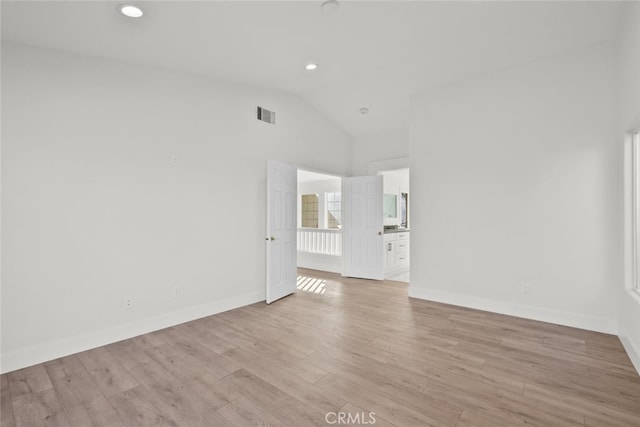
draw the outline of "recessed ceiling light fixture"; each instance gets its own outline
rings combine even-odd
[[[339,2],[336,0],[326,0],[322,2],[321,7],[321,8],[323,12],[332,13],[338,10],[339,6]]]
[[[317,64],[313,63],[310,63],[305,66],[305,70],[312,71],[318,68]]]
[[[369,109],[365,107],[361,107],[363,108],[359,108],[361,109],[359,110],[362,115],[364,115],[368,114],[369,110]]]
[[[138,18],[142,17],[144,13],[140,7],[134,5],[128,4],[123,4],[118,6],[119,11],[124,15],[131,18]]]

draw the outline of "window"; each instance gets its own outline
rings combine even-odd
[[[327,209],[327,228],[332,229],[341,229],[341,193],[337,192],[332,193],[326,193]]]
[[[632,285],[635,289],[640,291],[640,131],[635,130],[631,135],[631,183],[630,187],[631,191],[631,251]]]
[[[302,227],[314,228],[318,228],[318,194],[308,194],[306,195],[302,195],[301,212],[302,218],[301,223]]]

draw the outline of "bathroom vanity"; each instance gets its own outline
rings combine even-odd
[[[384,270],[385,276],[393,275],[404,272],[409,270],[410,265],[409,263],[410,233],[408,229],[391,226],[392,227],[385,226],[384,235],[384,254],[385,266]]]

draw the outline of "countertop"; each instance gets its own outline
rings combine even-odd
[[[411,230],[407,229],[386,229],[385,231],[384,229],[384,234],[397,233],[405,232],[409,232]]]

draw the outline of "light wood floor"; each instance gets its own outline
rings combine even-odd
[[[122,426],[170,425],[175,426],[277,426],[338,425],[338,412],[345,413],[343,421],[376,421],[374,426],[471,426],[515,426],[525,424],[544,426],[640,426],[640,381],[617,337],[613,336],[407,298],[407,285],[396,282],[369,282],[301,269],[300,286],[308,289],[268,306],[260,303],[3,375],[1,426]]]

